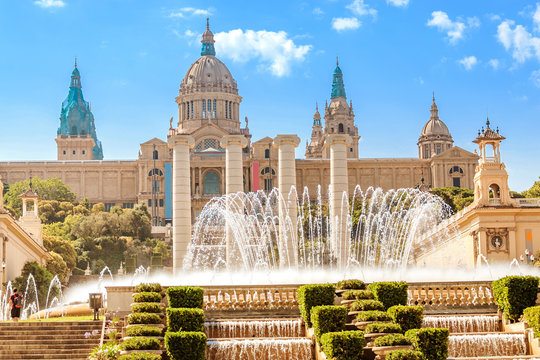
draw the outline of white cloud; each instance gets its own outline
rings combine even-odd
[[[332,28],[335,30],[339,32],[349,30],[353,30],[357,29],[361,26],[361,22],[356,18],[354,17],[350,17],[348,18],[333,18],[332,21]]]
[[[499,60],[497,59],[491,59],[488,61],[488,65],[492,67],[494,69],[492,70],[497,70],[499,68],[500,64]]]
[[[536,70],[531,73],[531,77],[530,78],[532,82],[533,82],[535,86],[540,87],[540,70]]]
[[[188,16],[207,16],[211,15],[211,10],[209,9],[201,9],[190,7],[184,7],[179,10],[173,11],[171,11],[168,17],[173,18],[182,18]]]
[[[287,33],[283,31],[275,32],[262,30],[262,31],[236,29],[228,32],[222,32],[215,34],[215,45],[218,55],[222,57],[227,57],[236,62],[246,62],[253,59],[257,59],[261,68],[266,71],[270,71],[274,76],[281,77],[289,74],[294,63],[300,63],[304,61],[308,52],[312,49],[312,45],[296,45],[293,40],[289,38]]]
[[[463,38],[465,31],[469,28],[474,28],[480,26],[480,20],[476,17],[467,18],[467,25],[463,20],[457,19],[453,22],[444,11],[435,11],[430,15],[432,15],[431,19],[427,22],[427,26],[435,27],[442,32],[446,32],[448,39],[451,44],[456,44],[459,40]]]
[[[540,3],[537,3],[536,5],[536,9],[533,15],[533,17],[534,29],[538,32],[540,32]]]
[[[392,5],[395,6],[400,7],[404,7],[408,5],[409,4],[409,0],[387,0],[387,3]]]
[[[34,2],[37,5],[44,8],[48,8],[63,7],[65,6],[65,2],[61,0],[38,0]]]
[[[324,11],[321,8],[317,7],[318,8],[314,8],[312,12],[315,16],[320,16],[324,15]]]
[[[505,20],[498,26],[497,35],[498,40],[502,43],[506,50],[512,52],[512,57],[519,63],[523,63],[527,60],[535,56],[540,62],[540,38],[532,36],[522,25],[516,25],[513,30],[512,28],[515,24],[513,20]]]
[[[492,21],[499,21],[501,20],[501,16],[497,14],[496,14],[491,13],[487,14],[488,18]]]
[[[466,57],[458,61],[461,65],[463,65],[466,70],[469,71],[479,62],[475,56],[468,56],[470,57]]]
[[[364,16],[369,15],[376,18],[377,12],[378,11],[372,8],[368,5],[364,3],[364,0],[354,0],[351,4],[347,5],[346,8],[352,11],[355,15],[360,16]]]

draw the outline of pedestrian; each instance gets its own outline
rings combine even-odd
[[[18,322],[20,316],[22,305],[23,300],[22,296],[18,293],[18,289],[14,287],[13,292],[13,293],[10,298],[11,306],[11,317],[14,322]]]

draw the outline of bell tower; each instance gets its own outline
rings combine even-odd
[[[499,134],[499,128],[495,131],[490,128],[490,122],[487,118],[485,129],[479,130],[478,136],[473,142],[479,145],[479,153],[480,157],[478,167],[477,165],[474,180],[474,201],[473,203],[475,207],[497,206],[514,206],[510,196],[510,192],[508,184],[508,174],[505,168],[505,164],[501,161],[500,148],[500,142],[506,138]]]

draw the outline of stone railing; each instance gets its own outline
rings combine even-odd
[[[484,311],[489,312],[496,311],[496,305],[494,300],[490,282],[434,282],[432,283],[409,283],[408,300],[408,305],[421,305],[427,313],[435,313],[458,312],[462,313]]]
[[[520,207],[540,207],[540,198],[515,198],[516,204]]]

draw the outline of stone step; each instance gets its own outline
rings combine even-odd
[[[37,341],[13,340],[15,341],[10,341],[4,344],[0,347],[1,351],[18,349],[22,350],[29,349],[75,349],[91,349],[95,347],[99,344],[99,340],[97,341],[83,343],[82,344],[80,340],[68,342],[48,343],[50,342]]]
[[[21,340],[26,341],[35,341],[60,342],[67,341],[72,342],[76,339],[78,341],[94,341],[94,339],[99,339],[100,334],[93,336],[87,338],[83,336],[76,336],[70,335],[68,340],[66,340],[66,332],[58,335],[54,334],[50,334],[44,335],[34,333],[32,334],[27,334],[5,335],[0,335],[0,343],[3,341]]]

